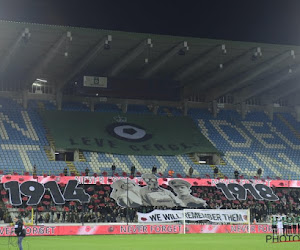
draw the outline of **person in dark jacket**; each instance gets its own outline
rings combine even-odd
[[[64,175],[67,176],[68,176],[68,170],[65,166],[64,171]]]
[[[24,238],[26,235],[26,233],[22,218],[19,216],[14,219],[15,225],[14,227],[15,231],[16,236],[17,234],[18,240],[18,244],[19,250],[23,250],[22,242]]]
[[[214,170],[214,178],[217,178],[218,176],[219,171],[218,167],[215,167]]]
[[[262,173],[262,169],[260,167],[257,171],[258,178],[261,178]]]
[[[136,169],[134,165],[133,165],[130,170],[131,173],[130,174],[131,176],[135,176],[135,173]]]
[[[194,170],[193,167],[190,167],[189,170],[189,177],[192,178]]]
[[[113,164],[111,168],[112,172],[112,176],[114,176],[116,168],[117,167]]]
[[[235,179],[237,180],[239,177],[239,173],[236,169],[234,172]]]
[[[88,176],[89,176],[89,173],[90,171],[88,167],[85,169],[85,175]]]

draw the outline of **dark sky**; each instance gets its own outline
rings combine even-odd
[[[215,38],[220,39],[300,45],[300,0],[208,0],[204,1],[200,0],[172,0],[142,0],[138,1],[132,0],[122,0],[117,1],[111,0],[102,1],[86,0],[79,1],[75,0],[0,0],[0,19],[18,21],[87,27],[96,28],[140,32],[202,37],[200,38]]]

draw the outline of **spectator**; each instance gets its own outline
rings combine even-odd
[[[90,171],[88,167],[85,169],[85,175],[88,176],[89,176],[89,173]]]
[[[218,176],[218,171],[219,173],[218,167],[215,166],[214,171],[214,178],[217,178]]]
[[[44,218],[43,218],[42,214],[41,214],[38,219],[38,223],[43,223],[44,222]]]
[[[183,192],[185,189],[185,195],[191,195],[202,198],[206,201],[208,208],[215,209],[250,209],[251,220],[256,219],[258,223],[268,221],[271,214],[300,214],[300,191],[295,188],[276,188],[274,191],[275,194],[280,193],[278,195],[280,203],[270,202],[263,202],[253,199],[241,201],[237,204],[235,200],[227,200],[222,192],[215,187],[198,186],[182,185],[183,181],[177,181],[181,179],[175,179],[169,182],[169,189],[170,191],[174,181],[178,190],[173,190],[177,195],[172,200],[181,198],[187,200],[184,196]],[[126,209],[118,206],[112,198],[109,202],[111,190],[111,185],[84,185],[84,189],[91,189],[87,192],[91,195],[90,203],[83,206],[77,202],[69,202],[68,200],[64,206],[70,208],[68,213],[60,206],[56,206],[53,203],[48,206],[44,206],[45,210],[42,214],[44,218],[37,217],[38,222],[48,222],[48,212],[50,215],[50,222],[81,222],[81,216],[84,215],[84,221],[89,222],[94,222],[96,221],[104,223],[108,221],[113,222],[119,221],[126,222]],[[162,203],[152,203],[136,208],[129,209],[128,218],[129,221],[137,221],[136,214],[137,211],[146,213],[154,210],[152,209],[166,209],[167,205]],[[145,192],[148,200],[159,191],[168,195],[168,188],[164,188],[153,184],[158,183],[154,174],[147,177],[143,175],[144,180],[147,184],[143,189],[149,187],[152,189]],[[11,223],[10,213],[3,207],[0,213],[0,219],[2,212],[5,223]],[[20,213],[24,219],[26,216],[28,223],[30,220],[30,213],[26,210]],[[0,193],[0,199],[8,199],[8,193]],[[172,204],[172,206],[184,206],[179,204]],[[42,202],[50,199],[44,197]],[[0,190],[4,189],[0,183]],[[57,209],[49,209],[54,206]],[[94,207],[89,208],[90,204]],[[176,207],[171,208],[176,210]],[[191,190],[189,192],[189,186]]]
[[[112,172],[112,176],[114,176],[116,168],[117,167],[113,164],[111,167]]]
[[[71,212],[70,217],[70,222],[73,223],[75,222],[75,216],[74,212]]]
[[[189,177],[192,177],[193,175],[193,171],[194,171],[193,167],[190,167],[189,170]]]
[[[56,216],[57,216],[57,222],[60,222],[60,219],[61,215],[59,211]]]
[[[131,167],[131,174],[130,172],[131,176],[135,176],[135,173],[136,169],[134,165]]]
[[[49,223],[50,219],[50,215],[51,214],[47,213],[45,215],[45,223]]]
[[[64,175],[67,176],[68,176],[68,170],[65,166],[64,171]]]
[[[53,209],[50,213],[50,223],[53,223],[54,221],[54,213]]]
[[[66,219],[66,211],[63,211],[62,214],[62,222],[64,223]]]
[[[257,171],[258,178],[261,178],[262,170],[260,167]]]
[[[234,172],[235,179],[238,180],[239,176],[239,173],[236,169]]]
[[[33,175],[37,175],[37,171],[36,166],[35,164],[33,167]]]
[[[110,214],[108,213],[106,216],[106,221],[108,222],[112,222],[112,219]]]
[[[122,219],[120,214],[118,214],[116,218],[116,222],[118,223],[122,222]]]
[[[6,212],[4,216],[4,222],[7,223],[12,223],[12,219],[9,213],[10,212]]]
[[[172,178],[175,172],[171,169],[171,170],[168,171],[168,177],[171,178]]]
[[[3,220],[4,213],[2,209],[0,207],[0,221]]]
[[[152,168],[152,174],[156,174],[157,172],[157,168],[158,167],[154,166]]]

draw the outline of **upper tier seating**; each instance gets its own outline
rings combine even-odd
[[[299,136],[297,139],[297,134],[299,130],[299,123],[289,114],[285,114],[275,113],[272,122],[264,112],[252,112],[247,114],[245,120],[242,120],[240,115],[235,111],[221,110],[215,119],[208,111],[204,110],[190,109],[189,114],[199,126],[203,134],[223,153],[227,164],[218,166],[222,173],[232,176],[233,170],[237,169],[242,175],[255,176],[258,168],[262,168],[264,178],[277,176],[282,178],[289,179],[298,178],[300,171],[300,156],[299,158],[300,143]]]
[[[38,106],[36,102],[29,102],[29,108],[26,110],[14,100],[4,98],[0,98],[0,139],[1,143],[0,152],[0,169],[4,169],[4,173],[9,173],[16,172],[20,174],[33,171],[33,166],[36,165],[37,169],[37,174],[48,173],[59,174],[66,166],[66,162],[61,162],[49,161],[45,152],[44,147],[49,145],[40,115],[38,113]],[[49,109],[55,107],[49,102],[45,102]]]
[[[299,155],[300,145],[300,124],[288,113],[275,113],[273,122],[262,112],[254,112],[248,113],[244,121],[236,111],[226,110],[221,110],[215,119],[207,110],[195,109],[190,109],[188,114],[195,122],[201,131],[213,144],[218,150],[224,153],[222,157],[226,164],[218,165],[220,172],[229,177],[233,177],[234,170],[238,170],[244,177],[251,177],[255,176],[258,168],[262,168],[264,178],[277,176],[288,179],[298,179],[300,172],[300,159]],[[46,152],[49,147],[49,139],[38,111],[43,109],[52,110],[56,109],[55,103],[47,101],[29,101],[28,109],[24,109],[17,101],[6,98],[0,98],[0,138],[1,142],[0,153],[0,168],[9,173],[15,171],[19,173],[32,172],[33,165],[37,166],[38,173],[57,174],[62,172],[67,166],[66,162],[56,162],[48,158]],[[104,172],[111,173],[111,165],[115,163],[119,176],[124,172],[129,173],[132,165],[136,165],[136,171],[141,173],[150,172],[153,166],[157,166],[157,173],[167,174],[170,169],[186,177],[190,166],[194,167],[194,176],[205,177],[206,174],[213,175],[213,168],[208,165],[195,164],[188,155],[170,156],[150,156],[116,155],[104,153],[82,152],[86,161],[73,162],[79,173],[84,171],[87,167],[93,172],[100,173]],[[89,108],[86,104],[76,103],[63,103],[62,109],[66,111],[80,111],[89,112]],[[96,112],[122,112],[118,105],[101,103],[94,106]],[[157,115],[177,116],[182,115],[182,111],[176,108],[164,107],[159,107]],[[146,105],[128,105],[127,112],[137,114],[152,113]]]

